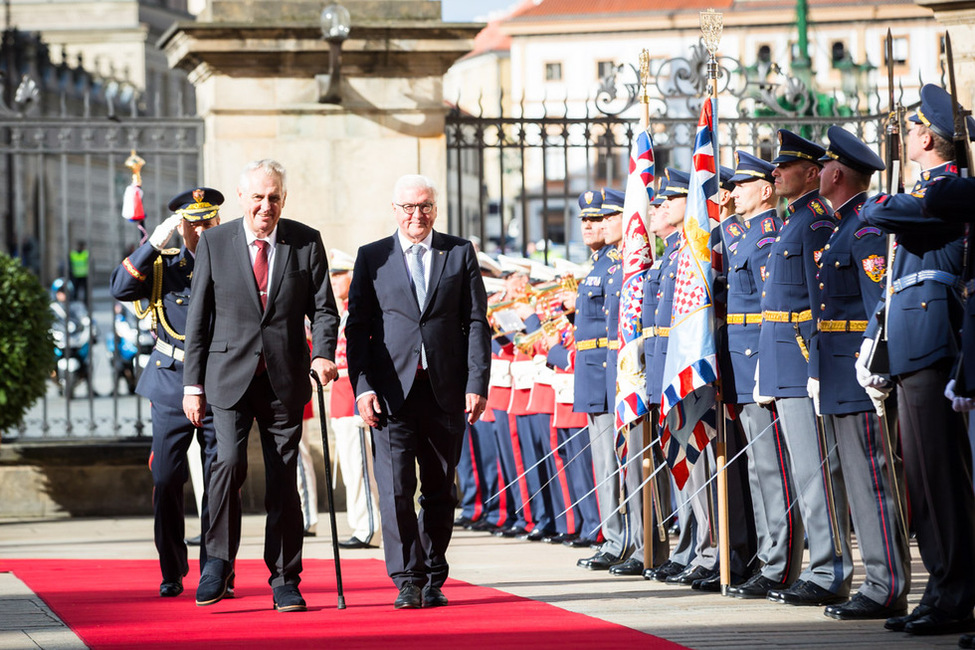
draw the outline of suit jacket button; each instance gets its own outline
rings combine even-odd
[[[180,298],[179,298],[175,301],[177,305],[181,305],[183,304],[183,300]]]
[[[824,283],[821,282],[819,285],[820,290],[823,290],[824,288]]]
[[[607,367],[607,362],[603,362],[602,365],[604,368]]]
[[[748,349],[746,349],[745,352],[746,356],[751,356],[752,352],[750,348]]]
[[[161,365],[161,361],[159,360],[158,359],[155,363],[157,367],[160,367]]]
[[[921,308],[924,309],[928,308],[927,307],[927,303],[926,302],[922,302],[921,304]]]

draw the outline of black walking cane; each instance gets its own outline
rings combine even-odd
[[[327,431],[326,414],[323,385],[313,368],[310,373],[317,387],[325,469],[326,491],[331,531],[337,588],[337,608],[341,610],[346,608],[342,582],[339,551],[332,481],[332,475]]]

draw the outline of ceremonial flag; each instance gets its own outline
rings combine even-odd
[[[714,99],[708,99],[702,108],[694,147],[691,177],[675,286],[667,355],[664,371],[660,418],[662,426],[661,443],[663,452],[679,488],[683,487],[694,463],[715,433],[714,408],[716,397],[717,370],[712,282],[714,268],[710,242],[712,226],[719,221],[719,188],[715,150],[714,123]]]
[[[646,223],[649,206],[654,194],[653,185],[655,168],[652,139],[643,129],[637,136],[631,149],[628,178],[625,190],[623,210],[622,270],[623,276],[619,307],[618,336],[619,345],[615,407],[615,427],[619,431],[646,414],[648,410],[642,349],[642,316],[643,288],[645,277],[652,263],[652,253]]]

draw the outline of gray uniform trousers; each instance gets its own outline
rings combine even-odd
[[[830,426],[826,427],[825,442],[829,457],[835,513],[830,511],[827,495],[826,472],[812,400],[807,397],[776,398],[775,402],[788,451],[800,509],[808,542],[809,564],[799,578],[839,595],[848,595],[852,579],[852,561],[849,542],[850,532],[847,500],[840,460],[835,448],[835,437]],[[838,526],[841,553],[835,553],[832,531],[834,524]]]
[[[618,474],[609,480],[605,480],[617,471],[619,465],[615,450],[614,415],[607,413],[587,414],[594,470],[594,478],[597,486],[596,493],[600,516],[603,521],[601,529],[605,541],[600,548],[601,552],[623,559],[627,550],[627,542],[624,536],[624,523],[622,515],[617,511],[620,504],[620,490]],[[587,536],[591,531],[586,531]],[[596,536],[594,531],[591,536]]]
[[[789,508],[796,496],[795,487],[780,426],[776,421],[776,411],[753,403],[740,405],[739,419],[749,445],[746,450],[758,548],[757,556],[762,565],[761,574],[769,580],[791,584],[798,578],[802,565],[804,529],[797,508]]]
[[[625,516],[621,509],[619,461],[616,452],[615,414],[589,414],[588,419],[595,479],[597,486],[596,493],[600,516],[603,521],[601,529],[605,540],[600,548],[601,552],[623,559],[633,554],[642,561],[644,541],[643,532],[642,480],[642,454],[637,453],[644,447],[642,425],[635,426],[629,433],[628,449],[630,458],[627,463],[625,483],[627,501],[625,505]],[[587,536],[596,537],[596,531],[585,531]],[[612,475],[610,479],[598,485]]]
[[[694,567],[700,566],[711,571],[717,567],[717,511],[714,512],[715,535],[712,537],[711,522],[711,509],[708,502],[710,492],[708,488],[702,489],[709,478],[708,466],[713,467],[713,461],[704,462],[709,453],[710,445],[694,465],[682,490],[682,497],[688,501],[694,523],[694,554],[687,566]]]
[[[910,583],[910,552],[903,522],[899,519],[897,495],[890,481],[890,470],[881,422],[874,412],[823,416],[831,424],[835,434],[855,531],[866,574],[858,593],[885,607],[905,606]],[[898,474],[897,483],[901,488],[900,503],[906,507],[902,466],[895,460],[895,470]],[[887,422],[896,423],[896,411],[887,414]]]

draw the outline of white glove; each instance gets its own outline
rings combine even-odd
[[[753,394],[753,399],[759,406],[769,406],[774,402],[774,398],[767,396],[761,394],[759,390],[759,365],[757,362],[755,372]]]
[[[953,410],[960,413],[971,411],[975,406],[975,399],[957,396],[954,391],[956,382],[953,378],[948,383],[944,392],[946,398],[951,401]]]
[[[859,355],[855,363],[855,368],[857,380],[860,385],[869,392],[871,388],[883,391],[884,398],[891,388],[891,383],[888,375],[882,375],[872,374],[866,366],[866,363],[873,349],[873,339],[865,338],[862,343],[860,348]]]
[[[152,247],[157,250],[161,251],[172,236],[176,229],[182,218],[180,215],[173,214],[155,228],[148,240]]]
[[[820,381],[816,378],[810,377],[807,381],[807,387],[806,387],[808,396],[812,399],[815,413],[817,417],[821,416],[820,401]]]

